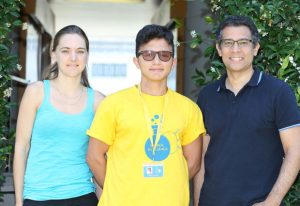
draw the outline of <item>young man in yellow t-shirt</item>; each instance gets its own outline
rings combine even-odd
[[[104,188],[98,206],[187,206],[189,202],[189,179],[195,175],[200,167],[202,147],[202,136],[205,132],[201,111],[195,103],[167,87],[167,77],[176,61],[174,54],[173,33],[166,28],[158,25],[147,25],[138,32],[136,39],[136,56],[134,62],[136,66],[141,72],[141,80],[140,84],[108,96],[102,103],[98,109],[90,129],[87,134],[91,137],[88,152],[87,161],[95,176],[96,181]]]

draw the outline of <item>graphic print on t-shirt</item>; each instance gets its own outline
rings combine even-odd
[[[169,156],[170,152],[170,143],[168,139],[164,134],[160,134],[160,137],[158,137],[158,133],[157,135],[161,123],[160,116],[156,114],[151,119],[151,124],[152,136],[148,138],[145,144],[145,152],[148,158],[154,161],[161,161],[165,159]]]

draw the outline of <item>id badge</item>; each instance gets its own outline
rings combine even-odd
[[[143,173],[145,178],[156,178],[163,177],[164,175],[164,168],[163,164],[144,164],[143,167]]]

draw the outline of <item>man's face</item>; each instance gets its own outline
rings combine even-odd
[[[252,42],[252,37],[251,32],[249,28],[245,26],[228,26],[223,29],[222,34],[222,38],[221,43],[216,45],[217,50],[222,59],[227,71],[238,72],[247,70],[252,68],[252,64],[254,56],[256,56],[259,48],[258,42],[255,46]],[[233,42],[237,40],[239,42]]]
[[[134,62],[137,67],[141,70],[142,77],[142,81],[157,82],[161,82],[166,81],[169,74],[172,68],[172,67],[176,60],[172,56],[172,48],[165,39],[157,39],[152,40],[145,44],[140,47],[139,52],[144,53],[134,58]],[[153,60],[151,57],[154,56]]]

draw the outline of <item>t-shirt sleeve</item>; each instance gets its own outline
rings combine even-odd
[[[187,111],[187,115],[186,128],[184,129],[181,141],[182,146],[187,145],[195,140],[198,136],[202,134],[204,136],[206,132],[203,121],[203,118],[202,113],[199,108],[195,103],[192,103],[188,106]]]
[[[275,101],[275,120],[277,127],[279,131],[295,126],[300,126],[300,111],[297,105],[296,100],[294,93],[291,88],[287,84],[283,84],[283,85],[278,92]]]
[[[102,141],[108,145],[112,145],[115,138],[115,134],[116,116],[116,109],[113,104],[113,103],[109,97],[106,97],[100,104],[97,110],[90,128],[91,129],[87,130],[87,135]]]

